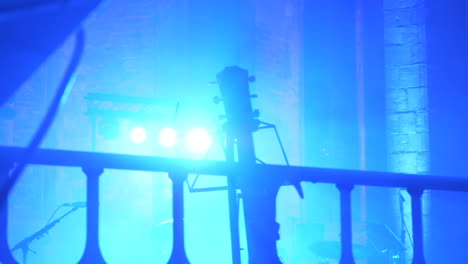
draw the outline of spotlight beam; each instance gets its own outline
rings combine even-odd
[[[146,139],[147,134],[145,129],[143,127],[137,126],[135,127],[133,127],[130,132],[130,140],[134,143],[138,144],[143,143]]]
[[[199,128],[195,128],[188,132],[186,139],[186,142],[187,146],[191,151],[201,153],[208,151],[212,144],[212,138],[210,134],[206,131],[203,129]]]

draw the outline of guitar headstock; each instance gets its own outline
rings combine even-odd
[[[237,134],[240,131],[247,131],[251,132],[257,129],[258,125],[258,121],[254,118],[258,116],[258,111],[253,111],[251,103],[251,98],[257,96],[251,96],[249,89],[249,82],[254,81],[254,77],[249,77],[248,71],[236,66],[232,66],[230,67],[226,67],[224,70],[217,74],[217,82],[219,86],[222,98],[223,99],[217,99],[218,102],[223,100],[225,111],[225,116],[229,124],[230,129]]]

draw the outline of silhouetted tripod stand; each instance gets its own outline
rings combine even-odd
[[[65,217],[80,208],[80,206],[75,206],[70,210],[66,213],[60,217],[46,225],[38,231],[31,235],[25,238],[14,246],[11,250],[11,252],[13,252],[19,249],[21,249],[23,254],[23,264],[27,264],[27,256],[30,250],[31,251],[35,254],[35,252],[29,248],[29,244],[34,240],[42,238],[47,232],[51,229]]]

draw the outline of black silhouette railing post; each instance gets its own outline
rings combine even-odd
[[[189,264],[184,247],[184,190],[183,185],[188,173],[211,175],[228,176],[240,171],[240,165],[236,163],[230,164],[220,161],[199,161],[130,155],[73,151],[39,149],[30,158],[29,163],[36,165],[78,167],[85,166],[83,170],[87,176],[87,238],[85,250],[79,264],[105,264],[99,248],[99,178],[105,168],[121,170],[149,171],[154,172],[167,171],[173,183],[173,200],[174,236],[173,249],[169,264]],[[340,264],[354,264],[352,249],[351,202],[351,193],[353,185],[376,186],[392,188],[407,188],[412,200],[412,215],[414,246],[414,256],[411,264],[425,264],[423,248],[422,198],[424,190],[435,190],[468,192],[468,180],[455,177],[435,175],[417,175],[398,173],[340,170],[334,169],[273,165],[254,165],[251,172],[257,175],[273,175],[276,180],[283,182],[284,175],[290,175],[301,181],[317,183],[335,183],[340,192],[342,250]],[[11,254],[7,241],[7,204],[5,200],[0,206],[0,264],[18,264]],[[0,184],[8,178],[10,169],[15,160],[19,160],[25,151],[24,148],[0,146]],[[89,163],[100,164],[98,168],[91,166],[86,167]]]
[[[0,204],[0,263],[7,264],[16,264],[18,263],[12,256],[8,246],[7,236],[8,224],[8,200],[5,200],[4,204]],[[0,186],[3,186],[3,183],[7,180],[9,176],[9,172],[12,167],[12,164],[4,162],[0,162]]]
[[[414,242],[413,259],[412,264],[425,264],[425,261],[423,249],[423,235],[422,212],[422,203],[421,199],[423,194],[424,189],[417,187],[408,187],[408,193],[410,194],[411,198],[412,221],[413,237]]]
[[[184,182],[187,177],[187,173],[175,172],[169,172],[169,177],[172,181],[173,195],[173,244],[172,253],[170,258],[167,264],[190,264],[186,254],[184,243],[184,191],[183,186]]]
[[[84,254],[78,264],[104,264],[106,263],[101,253],[99,245],[99,177],[103,172],[103,168],[85,167],[84,166],[83,171],[87,177],[87,229],[86,244]]]
[[[350,184],[337,184],[337,187],[340,193],[341,222],[341,255],[340,264],[354,264],[355,262],[353,257],[352,248],[352,234],[351,203],[351,192],[354,186]]]

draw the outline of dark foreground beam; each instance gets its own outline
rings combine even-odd
[[[40,165],[77,167],[93,167],[97,168],[161,172],[178,171],[188,173],[224,176],[247,172],[256,175],[268,175],[268,177],[282,177],[285,184],[293,179],[303,182],[361,185],[387,187],[406,188],[413,186],[423,189],[458,191],[468,192],[468,180],[460,177],[437,176],[431,175],[418,175],[399,173],[379,172],[335,169],[258,164],[250,166],[241,166],[236,163],[227,163],[223,161],[206,161],[131,155],[90,152],[39,149],[33,155],[29,164]],[[7,162],[15,162],[25,149],[17,147],[0,147],[0,161]]]

